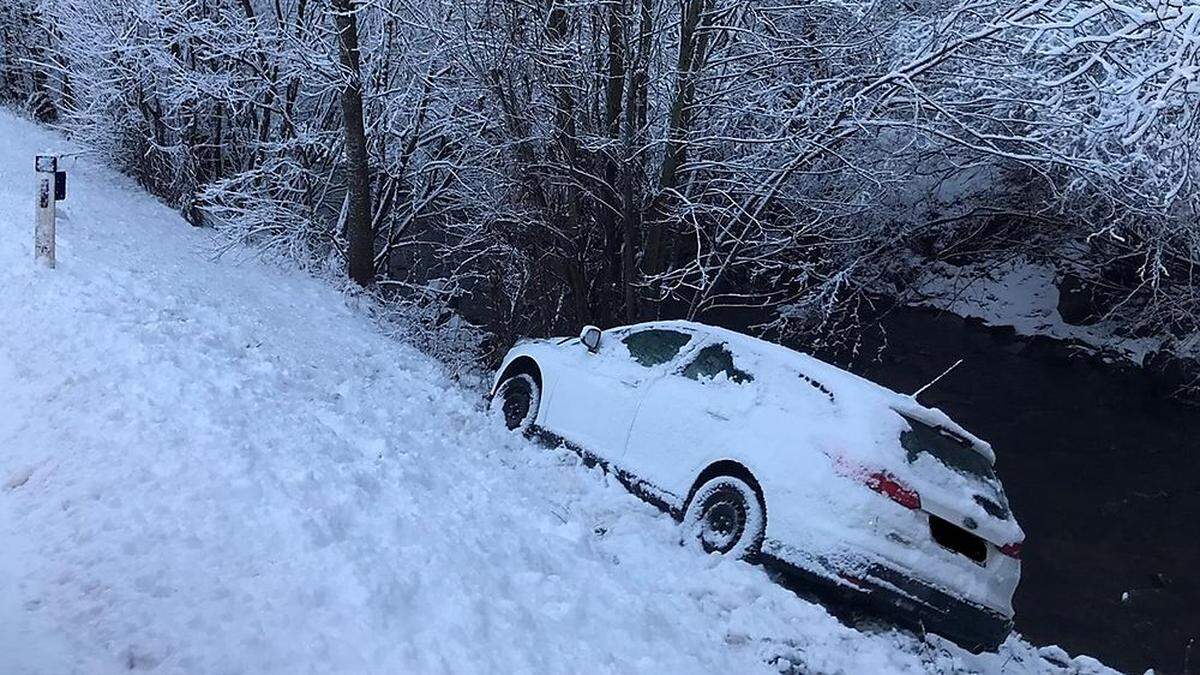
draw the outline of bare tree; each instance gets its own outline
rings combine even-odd
[[[837,337],[881,300],[903,297],[931,260],[994,260],[1025,251],[1109,287],[1118,297],[1110,317],[1120,328],[1183,336],[1198,329],[1199,193],[1195,184],[1197,15],[1192,6],[1149,0],[1119,4],[1074,0],[1049,5],[1029,0],[782,4],[735,0],[378,0],[331,0],[330,12],[314,11],[309,2],[225,1],[19,0],[0,6],[0,97],[24,106],[37,85],[59,113],[59,124],[190,216],[240,241],[308,267],[345,270],[391,308],[389,320],[428,348],[461,343],[447,337],[455,329],[494,353],[518,335],[576,331],[581,322],[614,323],[650,316],[716,317],[736,309],[770,329]],[[30,45],[54,43],[47,57],[30,58]]]

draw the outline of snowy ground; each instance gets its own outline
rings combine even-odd
[[[0,673],[98,673],[145,669],[163,673],[368,672],[773,672],[793,666],[796,672],[1100,672],[1097,662],[1010,638],[999,654],[974,657],[940,640],[895,632],[858,633],[775,584],[757,567],[705,559],[679,546],[675,524],[566,452],[539,449],[487,422],[476,395],[456,387],[431,359],[383,337],[329,285],[254,261],[209,258],[211,232],[197,231],[114,173],[82,160],[71,167],[71,197],[61,208],[58,270],[37,269],[32,257],[32,157],[38,150],[68,150],[62,140],[0,110]]]

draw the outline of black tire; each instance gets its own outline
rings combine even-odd
[[[540,400],[540,389],[534,378],[529,373],[519,373],[510,377],[500,384],[490,404],[490,413],[502,421],[509,430],[526,432],[536,417]]]
[[[684,540],[686,544],[695,546],[706,554],[714,554],[752,561],[758,558],[765,533],[766,513],[763,499],[752,486],[740,478],[724,475],[709,479],[696,489],[684,512],[683,519]]]

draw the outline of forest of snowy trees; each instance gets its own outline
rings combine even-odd
[[[767,329],[830,336],[909,292],[931,260],[984,263],[1028,255],[1086,281],[1116,324],[1130,334],[1188,335],[1200,328],[1200,192],[1191,171],[1200,165],[1200,6],[1171,0],[883,0],[877,2],[716,0],[6,0],[0,6],[0,102],[68,131],[200,225],[314,268],[343,270],[426,331],[471,323],[486,356],[521,334],[573,333],[584,323],[608,325],[657,316],[699,318],[734,308],[753,308]]]

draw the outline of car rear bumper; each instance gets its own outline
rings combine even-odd
[[[885,614],[895,613],[893,620],[915,629],[936,633],[973,652],[996,650],[1009,634],[1013,626],[1012,618],[958,597],[892,569],[879,565],[868,567],[866,577],[860,580],[871,604],[875,605]]]
[[[878,563],[868,565],[863,573],[852,576],[840,574],[837,581],[823,574],[817,574],[773,555],[764,554],[764,564],[802,583],[808,589],[833,593],[835,602],[847,602],[898,625],[918,631],[935,633],[973,652],[995,651],[1011,632],[1013,625],[1012,617],[961,598],[930,584]]]

